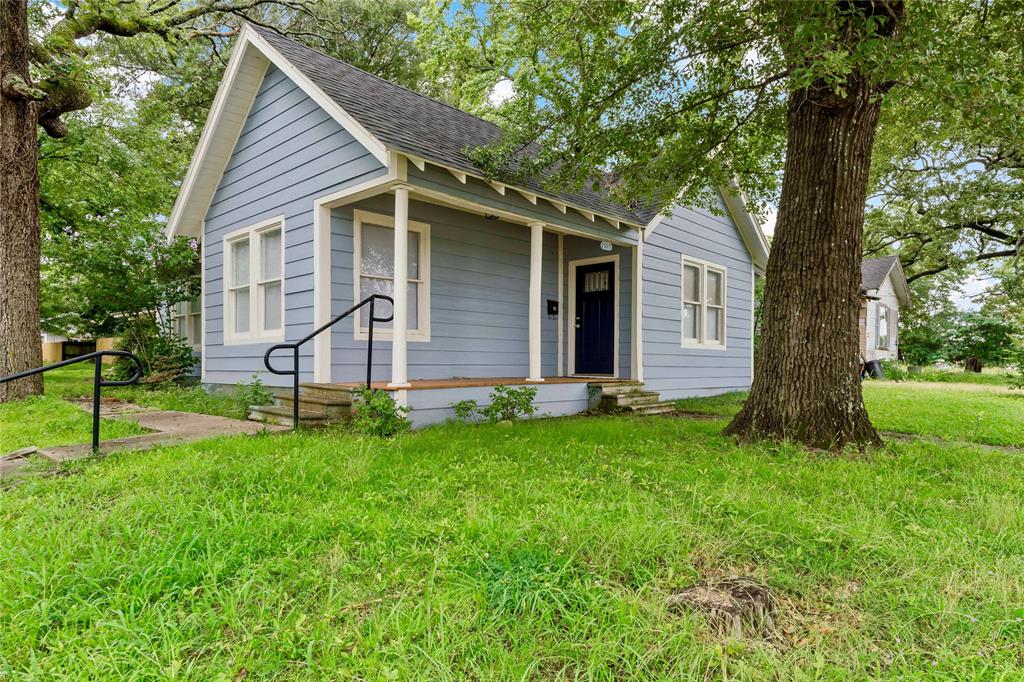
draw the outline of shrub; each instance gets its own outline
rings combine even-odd
[[[479,409],[479,413],[490,422],[495,423],[501,421],[514,421],[521,417],[529,417],[536,413],[536,407],[532,404],[538,389],[533,386],[524,386],[517,388],[499,385],[492,392],[489,397],[491,401],[489,405]]]
[[[356,432],[371,436],[385,438],[391,438],[409,429],[411,424],[407,416],[409,408],[397,404],[389,392],[378,390],[364,389],[358,397],[354,408],[351,426]]]
[[[454,403],[452,406],[456,419],[463,421],[471,421],[479,414],[479,408],[478,403],[474,400],[468,399]]]
[[[251,383],[240,382],[236,384],[234,391],[234,401],[238,411],[243,417],[247,413],[250,406],[263,405],[269,405],[274,403],[275,398],[272,392],[263,384],[258,375],[253,374]]]
[[[144,372],[143,383],[159,383],[177,380],[189,374],[194,366],[196,361],[192,348],[181,338],[176,335],[163,333],[157,326],[139,322],[133,326],[132,333],[124,335],[118,344],[118,348],[136,354],[142,362]],[[137,371],[134,362],[127,358],[119,358],[108,372],[109,378],[115,380],[127,380]]]
[[[883,370],[884,378],[889,380],[902,381],[909,379],[909,372],[901,366],[897,361],[891,360],[880,360]]]

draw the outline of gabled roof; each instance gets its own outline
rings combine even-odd
[[[499,126],[439,101],[390,82],[270,31],[247,23],[240,34],[168,222],[168,234],[198,234],[198,226],[204,218],[269,64],[277,66],[387,167],[396,153],[447,168],[453,172],[485,179],[486,173],[466,155],[470,149],[491,145],[500,139],[502,132]],[[573,192],[552,192],[544,187],[545,176],[510,186],[559,203],[564,214],[566,205],[592,216],[599,215],[617,225],[616,221],[649,229],[658,220],[656,207],[631,208],[614,201],[604,189],[585,187]],[[767,259],[767,243],[738,188],[728,187],[721,192],[744,239],[759,265]]]
[[[263,28],[253,26],[253,30],[266,41],[387,147],[478,176],[485,172],[466,155],[468,150],[497,143],[503,133],[499,126],[461,110],[388,81]],[[586,186],[572,193],[554,193],[542,186],[544,178],[525,180],[521,186],[542,196],[547,196],[634,224],[644,224],[648,220],[607,197],[605,193]]]
[[[861,284],[860,288],[862,293],[879,289],[892,272],[897,296],[902,304],[908,303],[910,298],[908,285],[899,260],[898,256],[886,256],[870,259],[863,259],[861,263]]]

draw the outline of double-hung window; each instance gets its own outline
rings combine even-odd
[[[681,346],[692,347],[721,349],[726,347],[726,268],[705,261],[684,257],[682,259],[682,333]]]
[[[176,333],[196,351],[201,347],[201,335],[202,331],[201,320],[201,295],[197,295],[193,299],[177,303],[171,312],[172,326]]]
[[[354,304],[373,294],[393,295],[395,289],[394,270],[394,219],[389,216],[354,209],[353,214],[354,236]],[[408,279],[407,284],[408,316],[407,321],[408,341],[430,341],[430,245],[430,225],[409,220],[408,225]],[[360,311],[359,324],[355,326],[355,339],[365,339],[368,332],[369,306],[365,306]],[[391,323],[375,323],[374,330],[375,338],[391,339]],[[391,305],[377,301],[376,306],[377,317],[385,317],[391,314]]]
[[[890,349],[891,325],[891,317],[890,310],[886,305],[878,303],[877,308],[876,348],[880,350],[886,350]]]
[[[228,235],[224,241],[225,283],[224,293],[225,325],[225,343],[239,343],[281,341],[284,337],[283,254],[284,217],[280,216]]]

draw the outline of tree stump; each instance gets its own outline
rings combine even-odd
[[[745,576],[735,576],[728,578],[703,582],[674,593],[669,597],[667,605],[671,611],[686,610],[700,612],[704,615],[710,627],[720,636],[739,639],[745,636],[770,637],[774,632],[774,621],[777,609],[773,596],[769,587],[753,578]]]

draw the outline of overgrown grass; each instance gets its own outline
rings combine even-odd
[[[977,387],[940,386],[909,382],[867,381],[863,387],[865,403],[875,426],[881,430],[939,437],[947,440],[1024,447],[1024,393]],[[739,410],[746,393],[738,392],[707,398],[698,398],[676,401],[682,411],[730,417]]]
[[[32,446],[43,447],[90,442],[92,430],[92,414],[62,399],[47,395],[33,397],[22,401],[0,404],[0,456],[21,448]],[[102,419],[100,427],[101,438],[106,439],[137,435],[146,431],[132,422]]]
[[[855,458],[819,455],[788,447],[739,447],[719,436],[721,421],[608,417],[521,423],[511,427],[451,425],[410,434],[391,442],[358,439],[340,432],[224,439],[79,464],[69,478],[32,480],[4,494],[0,519],[0,669],[16,679],[90,678],[95,679],[524,679],[577,677],[611,679],[1011,679],[1019,675],[1024,627],[1024,485],[1019,456],[976,448],[905,442]],[[750,573],[767,582],[782,599],[779,641],[718,642],[696,616],[670,615],[663,606],[669,592],[705,576]]]

